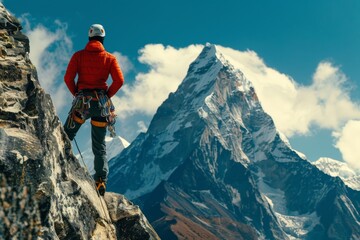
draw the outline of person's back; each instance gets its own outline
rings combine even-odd
[[[121,86],[123,82],[123,77],[120,69],[115,57],[111,53],[106,52],[101,42],[96,40],[90,40],[84,49],[79,51],[74,54],[69,64],[69,66],[65,75],[65,81],[69,88],[71,92],[75,95],[75,89],[73,89],[71,85],[77,73],[78,75],[77,90],[89,89],[102,89],[107,91],[109,97],[112,97]],[[107,90],[108,86],[107,86],[106,82],[110,73],[112,76],[114,81],[110,88]],[[117,73],[118,71],[121,75],[120,79],[117,78]]]
[[[114,134],[113,124],[115,120],[114,107],[110,99],[123,85],[124,79],[120,68],[115,57],[104,50],[103,43],[105,35],[105,31],[100,24],[95,24],[90,27],[89,34],[89,41],[85,48],[75,53],[72,57],[70,61],[65,75],[64,80],[70,91],[75,97],[71,110],[64,126],[64,129],[70,140],[73,140],[77,132],[83,123],[89,118],[91,118],[92,132],[92,147],[94,155],[95,180],[99,191],[102,196],[105,193],[108,170],[106,155],[106,147],[105,143],[106,127],[108,126],[112,134]],[[109,88],[106,82],[108,77],[110,73],[113,80],[113,82]],[[78,74],[77,82],[75,84],[75,78]]]

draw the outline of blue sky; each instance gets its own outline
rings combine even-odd
[[[289,139],[294,148],[306,154],[310,160],[315,160],[321,156],[344,160],[358,167],[360,136],[360,78],[360,2],[356,0],[340,1],[331,0],[303,1],[278,0],[274,1],[262,0],[246,1],[242,0],[206,1],[71,1],[65,0],[60,2],[38,1],[3,0],[4,5],[23,22],[25,32],[29,34],[32,44],[32,61],[37,66],[43,87],[52,95],[61,120],[64,121],[71,99],[62,81],[67,62],[74,51],[82,49],[87,41],[87,30],[92,23],[102,23],[107,31],[105,46],[108,51],[116,54],[121,63],[125,73],[126,87],[119,92],[115,100],[120,109],[117,130],[120,135],[131,140],[142,130],[146,129],[156,108],[166,97],[169,92],[174,90],[185,75],[188,65],[196,56],[206,42],[217,44],[227,53],[254,83],[265,110],[273,117],[278,127]],[[85,148],[89,142],[89,125],[80,130],[81,147]],[[261,69],[266,69],[265,73],[261,73]]]

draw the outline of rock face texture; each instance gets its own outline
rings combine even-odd
[[[93,181],[74,156],[68,147],[70,143],[55,112],[50,96],[46,94],[39,84],[35,67],[31,63],[28,58],[29,48],[29,41],[26,36],[21,33],[21,24],[9,13],[0,2],[0,239],[140,239],[159,239],[157,235],[138,207],[134,205],[119,194],[106,193],[105,198],[99,198],[95,190]]]
[[[110,188],[114,191],[122,193],[139,204],[162,239],[247,239],[360,239],[360,193],[346,186],[341,179],[326,175],[297,153],[277,130],[272,119],[262,108],[252,84],[239,69],[235,69],[229,60],[213,45],[207,44],[200,55],[189,67],[188,73],[176,92],[170,94],[168,98],[158,109],[146,133],[141,134],[111,163]]]

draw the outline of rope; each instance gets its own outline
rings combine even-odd
[[[74,141],[78,151],[82,160],[82,162],[88,174],[88,176],[92,176],[91,175],[85,163],[84,159],[77,143],[76,139],[74,137]],[[107,215],[106,212],[102,202],[101,199],[98,189],[97,188],[95,183],[95,189],[99,198],[103,212],[106,218],[108,217],[108,213]],[[109,218],[110,219],[104,219],[109,223],[111,223],[111,219]],[[91,179],[92,181],[94,180],[92,179]]]

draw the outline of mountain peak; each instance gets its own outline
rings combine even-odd
[[[214,61],[215,59],[223,64],[227,65],[229,64],[227,60],[226,61],[223,55],[217,48],[215,44],[207,43],[206,43],[198,57],[195,60],[192,64],[201,63],[205,63]]]
[[[215,86],[223,85],[231,88],[229,91],[253,92],[254,96],[256,95],[252,84],[244,75],[240,70],[235,68],[217,48],[214,44],[207,43],[197,58],[190,65],[187,75],[178,89],[190,98],[202,98],[199,102],[203,102],[203,97],[210,96]],[[258,101],[256,96],[254,100]]]
[[[207,43],[206,43],[202,51],[202,52],[206,52],[208,56],[209,55],[216,55],[217,51],[216,45],[215,44]]]
[[[262,109],[252,84],[240,70],[234,68],[212,44],[206,44],[201,53],[190,66],[187,75],[176,91],[170,94],[168,99],[159,107],[150,125],[146,134],[139,136],[125,152],[128,153],[132,151],[131,147],[141,143],[146,145],[143,149],[145,158],[138,159],[137,154],[124,160],[120,154],[120,159],[111,164],[125,164],[129,161],[122,174],[129,174],[138,179],[131,182],[137,182],[137,186],[127,190],[126,195],[131,198],[135,198],[154,189],[162,180],[167,180],[173,171],[186,161],[186,151],[189,155],[197,146],[207,144],[210,138],[214,138],[226,149],[231,152],[237,162],[241,162],[246,166],[253,161],[258,161],[265,158],[265,146],[269,143],[273,142],[276,138],[280,139],[271,118]],[[132,161],[141,161],[141,169],[131,170]],[[138,171],[142,172],[140,181],[133,173]],[[242,139],[250,145],[241,146]],[[119,185],[114,178],[112,186]],[[118,186],[125,188],[128,184],[122,184]],[[114,175],[121,174],[114,170]],[[147,151],[147,147],[152,149]]]
[[[278,132],[271,117],[263,111],[252,84],[239,69],[235,69],[225,56],[218,51],[215,45],[206,44],[201,53],[191,65],[185,78],[176,91],[169,96],[158,109],[146,133],[139,135],[129,147],[122,152],[112,164],[109,179],[109,188],[139,202],[152,223],[156,224],[160,236],[164,239],[186,238],[198,240],[200,233],[203,238],[216,239],[307,239],[330,238],[348,239],[360,237],[360,228],[358,224],[358,210],[360,195],[353,192],[348,195],[344,195],[348,190],[340,179],[331,177],[323,173],[300,156]],[[341,231],[340,235],[329,236],[328,233],[334,234]],[[345,233],[340,229],[352,229]]]

